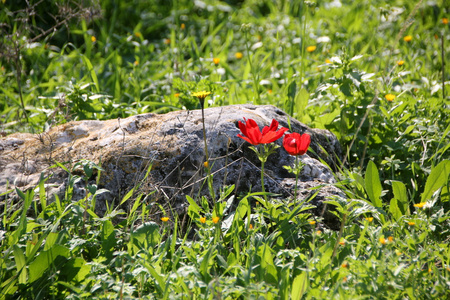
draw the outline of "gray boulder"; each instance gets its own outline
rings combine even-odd
[[[205,179],[206,173],[204,165],[205,159],[201,110],[189,111],[177,111],[159,115],[148,113],[127,118],[102,121],[74,121],[53,128],[39,135],[19,133],[0,138],[0,194],[15,188],[26,190],[36,186],[42,173],[47,179],[46,184],[49,200],[56,194],[63,198],[68,182],[68,173],[59,167],[54,167],[56,162],[63,164],[70,170],[81,160],[88,160],[101,165],[103,170],[99,179],[97,172],[87,179],[87,184],[94,184],[98,179],[99,187],[110,191],[97,197],[96,212],[101,215],[106,211],[106,202],[113,206],[119,203],[126,193],[136,186],[135,195],[142,193],[146,195],[146,201],[156,201],[181,213],[187,209],[186,194],[195,197],[209,194]],[[260,175],[260,163],[255,153],[247,147],[251,145],[238,137],[238,120],[254,119],[260,127],[268,126],[274,118],[285,128],[290,121],[291,131],[311,134],[311,151],[300,157],[304,165],[300,178],[299,186],[303,191],[298,193],[301,200],[312,194],[304,191],[318,186],[324,186],[323,191],[316,195],[316,199],[326,199],[328,194],[340,194],[339,190],[330,185],[335,182],[332,170],[342,158],[342,150],[336,137],[329,131],[310,128],[290,117],[283,111],[273,106],[235,105],[205,109],[205,121],[208,149],[212,170],[214,187],[216,196],[224,186],[235,184],[235,194],[261,190]],[[282,166],[293,166],[295,159],[280,146],[275,154],[270,156],[265,166],[265,190],[287,198],[294,195],[295,177]],[[85,180],[74,185],[73,200],[81,199],[86,196]],[[74,175],[85,176],[82,170],[73,170]],[[1,197],[9,199],[16,193],[12,192]],[[281,146],[282,138],[276,142]]]

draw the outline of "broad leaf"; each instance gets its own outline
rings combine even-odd
[[[448,182],[450,173],[450,160],[445,160],[440,162],[437,166],[433,168],[426,182],[425,188],[421,198],[421,202],[425,202],[429,200],[436,191]]]
[[[380,180],[378,170],[374,162],[373,161],[369,161],[366,172],[365,177],[365,188],[369,198],[375,207],[379,207],[380,208],[382,207],[382,203],[380,197],[381,197],[382,189]]]

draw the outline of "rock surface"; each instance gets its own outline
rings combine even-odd
[[[53,193],[63,197],[67,184],[68,173],[59,167],[53,167],[57,161],[70,170],[81,160],[88,160],[100,165],[103,169],[98,182],[100,187],[111,191],[98,196],[95,211],[101,215],[106,209],[106,202],[117,204],[131,188],[142,182],[137,193],[142,193],[181,212],[187,208],[186,195],[209,194],[205,180],[203,128],[201,110],[171,112],[163,115],[147,114],[138,115],[127,118],[102,121],[74,121],[53,128],[39,135],[18,133],[0,139],[0,194],[17,187],[23,190],[33,188],[37,185],[42,172],[47,179],[46,184],[50,200]],[[239,132],[238,121],[253,118],[261,128],[269,125],[272,119],[276,119],[282,127],[288,127],[288,114],[273,106],[235,105],[230,106],[205,109],[205,120],[208,148],[216,193],[225,185],[236,184],[236,193],[260,190],[260,163],[255,153],[248,148],[249,144],[237,136]],[[300,176],[301,183],[299,187],[310,188],[322,185],[327,187],[316,196],[324,198],[331,188],[334,195],[340,191],[329,185],[335,181],[330,167],[334,168],[336,162],[342,160],[342,151],[336,137],[328,131],[310,128],[290,117],[291,131],[311,134],[311,151],[301,157],[304,167]],[[265,166],[265,191],[288,197],[293,195],[294,175],[287,172],[282,166],[293,166],[295,159],[281,147],[270,156]],[[73,193],[74,200],[85,197],[84,180],[75,185]],[[88,184],[95,183],[98,179],[96,173],[89,179]],[[311,193],[300,192],[299,196],[304,198]],[[15,192],[2,196],[10,199]],[[150,166],[148,177],[142,181]],[[74,170],[74,174],[80,175],[80,171]],[[328,166],[317,160],[322,159]],[[281,145],[282,139],[276,142]]]

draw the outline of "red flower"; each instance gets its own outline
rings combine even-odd
[[[310,144],[311,138],[310,140],[310,135],[305,133],[306,134],[301,135],[298,133],[292,133],[290,134],[286,134],[283,141],[283,145],[285,149],[289,154],[294,155],[302,155],[306,153]]]
[[[262,129],[262,134],[256,122],[252,119],[244,119],[246,123],[239,121],[239,127],[243,135],[239,134],[237,136],[247,141],[253,145],[266,144],[273,142],[279,139],[288,129],[283,127],[277,131],[279,123],[274,118],[270,126],[271,127],[266,126]]]

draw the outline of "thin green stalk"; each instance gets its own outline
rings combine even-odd
[[[248,43],[247,35],[247,31],[245,31],[245,37],[246,41],[245,46],[246,44],[247,57],[248,63],[249,63],[252,75],[254,88],[256,93],[257,99],[256,104],[259,105],[261,104],[260,92],[259,89],[257,73],[253,66],[252,61],[250,54],[250,51]]]
[[[264,179],[264,162],[262,159],[261,164],[261,178],[262,192],[263,192],[266,203],[268,202],[267,196],[265,192]]]
[[[441,37],[441,51],[442,69],[442,97],[444,101],[445,99],[445,61],[444,38],[444,34],[442,34]]]
[[[298,181],[299,173],[300,173],[298,169],[299,165],[298,160],[298,155],[295,156],[296,173],[295,189],[294,194],[294,207],[297,203],[297,195],[298,185]]]
[[[305,45],[306,27],[307,15],[306,13],[304,14],[305,18],[303,24],[301,39],[301,50],[300,48],[301,63],[299,81],[298,85],[300,90],[301,90],[303,83],[304,70],[305,62]],[[295,97],[294,97],[289,110],[290,115],[293,116],[294,114],[294,105]],[[305,5],[304,1],[303,1],[301,6],[299,19],[300,17],[300,23],[302,20],[302,14],[305,9]]]
[[[22,110],[28,125],[29,123],[29,121],[24,102],[23,98],[23,94],[22,89],[21,82],[22,62],[21,64],[20,57],[19,48],[18,45],[16,50],[17,52],[15,60],[16,68],[16,79],[18,87],[18,91],[21,105],[22,105]]]

